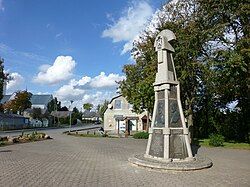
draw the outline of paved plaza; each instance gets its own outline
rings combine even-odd
[[[219,186],[250,186],[250,151],[219,148],[199,148],[198,154],[206,155],[212,159],[214,164],[212,168],[196,171],[183,172],[165,171],[164,172],[147,169],[134,166],[127,161],[133,154],[144,153],[146,146],[147,140],[137,140],[130,138],[88,138],[68,136],[61,133],[63,130],[55,130],[46,132],[55,139],[51,140],[0,147],[0,186],[22,186],[26,187],[43,186],[124,186]]]

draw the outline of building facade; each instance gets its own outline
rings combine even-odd
[[[14,114],[5,114],[0,112],[0,130],[5,130],[20,129],[28,127],[29,123],[29,119],[24,117],[20,115]]]
[[[104,131],[109,134],[123,134],[126,132],[129,134],[133,134],[134,132],[141,131],[146,131],[147,129],[147,117],[146,112],[140,113],[142,114],[137,114],[132,111],[132,105],[128,103],[128,102],[122,95],[118,95],[111,100],[104,114]]]

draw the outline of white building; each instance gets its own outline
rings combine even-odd
[[[134,132],[139,131],[147,130],[147,119],[146,112],[140,113],[142,114],[137,114],[132,111],[132,105],[128,103],[126,99],[121,95],[117,95],[119,96],[114,97],[110,102],[107,109],[104,114],[104,131],[110,134],[121,134],[126,132],[124,131],[127,131],[129,135],[130,134]]]

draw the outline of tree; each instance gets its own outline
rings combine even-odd
[[[45,116],[43,116],[41,108],[33,108],[32,113],[31,115],[33,119],[37,119],[40,120]]]
[[[48,103],[47,108],[49,113],[53,112],[51,111],[56,111],[61,109],[61,102],[57,100],[57,97],[54,98]]]
[[[97,111],[101,118],[104,119],[104,114],[106,110],[108,107],[109,101],[107,100],[106,99],[103,103],[98,105],[97,107]]]
[[[31,101],[30,101],[32,94],[30,92],[24,91],[19,91],[15,93],[15,95],[14,99],[9,101],[4,105],[4,109],[9,110],[7,111],[12,111],[14,113],[18,113],[18,112],[22,114],[25,109],[30,108],[31,108]]]
[[[82,113],[80,112],[79,111],[75,106],[72,111],[72,123],[75,124],[77,123],[77,119],[80,120],[82,120]]]
[[[89,103],[84,103],[83,106],[84,110],[89,110],[89,111],[93,108],[93,104]]]
[[[250,109],[250,69],[249,71],[250,62],[249,43],[250,45],[249,26],[250,7],[248,3],[240,0],[231,1],[229,0],[222,0],[218,1],[214,0],[204,1],[198,0],[199,4],[201,8],[201,12],[203,19],[203,25],[214,29],[214,39],[216,45],[212,44],[208,46],[210,50],[209,60],[209,64],[208,64],[213,76],[207,76],[207,82],[211,82],[213,84],[208,84],[208,89],[213,96],[211,102],[215,107],[213,108],[220,108],[224,114],[220,114],[224,120],[220,122],[226,125],[224,126],[218,124],[214,127],[218,133],[222,133],[228,139],[232,139],[232,136],[235,140],[242,141],[249,141],[250,118],[248,113]],[[237,104],[233,112],[229,107],[231,102],[236,102]],[[234,137],[229,131],[225,132],[225,126],[232,132],[234,132]]]
[[[158,32],[153,34],[149,32],[145,31],[142,35],[140,40],[134,43],[134,47],[131,53],[136,54],[136,64],[126,65],[123,70],[126,75],[126,79],[120,83],[121,92],[134,107],[134,111],[139,112],[146,110],[152,114],[153,109],[154,97],[153,83],[155,80],[155,76],[157,69],[157,55],[154,48],[154,43],[157,33],[167,28],[173,31],[177,35],[177,40],[172,44],[176,51],[174,54],[174,60],[176,67],[177,75],[181,84],[181,96],[183,103],[185,113],[188,118],[188,125],[189,127],[193,125],[193,111],[196,100],[196,96],[200,83],[199,79],[202,69],[202,64],[198,64],[198,60],[202,54],[201,48],[203,43],[207,41],[203,36],[200,29],[195,21],[197,15],[192,15],[186,7],[195,7],[193,1],[188,2],[180,2],[175,5],[167,4],[163,7],[162,12],[166,15],[173,15],[175,16],[164,18],[159,17],[157,28]],[[195,12],[194,8],[192,12]]]
[[[146,30],[134,44],[132,54],[135,58],[135,64],[125,65],[123,69],[127,79],[120,83],[121,92],[134,107],[134,111],[140,112],[145,109],[152,112],[154,97],[153,84],[157,67],[156,56],[154,50],[153,43],[157,33],[164,29],[170,29],[176,34],[177,40],[171,44],[176,49],[173,55],[178,79],[180,81],[181,93],[181,99],[183,103],[184,113],[187,118],[189,129],[194,125],[198,136],[202,136],[206,137],[211,133],[219,133],[228,137],[228,139],[233,138],[225,128],[230,129],[234,129],[235,134],[240,134],[241,141],[248,139],[249,125],[249,95],[250,81],[249,72],[249,5],[239,0],[234,1],[226,0],[211,0],[207,1],[197,0],[188,1],[180,0],[176,3],[171,3],[164,5],[158,15],[158,19],[155,27],[156,33]],[[236,110],[232,113],[228,103],[238,102]],[[239,125],[234,125],[236,120]],[[231,41],[228,35],[234,39]]]
[[[66,106],[64,106],[62,107],[57,111],[69,111],[67,107]]]

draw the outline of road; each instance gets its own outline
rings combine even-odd
[[[47,134],[47,133],[51,133],[56,132],[60,133],[71,130],[72,131],[81,129],[98,128],[102,127],[104,125],[95,125],[91,124],[89,125],[80,126],[69,128],[70,127],[60,128],[45,128],[29,129],[18,130],[6,131],[0,131],[0,136],[17,136],[21,134],[22,132],[22,131],[26,133],[33,132],[31,131],[43,132]]]
[[[0,148],[0,186],[14,186],[34,187],[37,186],[65,186],[69,187],[76,186],[147,186],[151,187],[154,186],[250,186],[250,151],[219,148],[200,148],[197,153],[210,157],[214,164],[212,168],[197,171],[181,172],[168,171],[162,172],[143,168],[132,165],[127,161],[129,157],[139,153],[143,153],[146,148],[147,140],[138,140],[130,138],[96,138],[76,137],[62,134],[63,129],[54,129],[45,131],[54,139],[30,143],[17,144]]]

